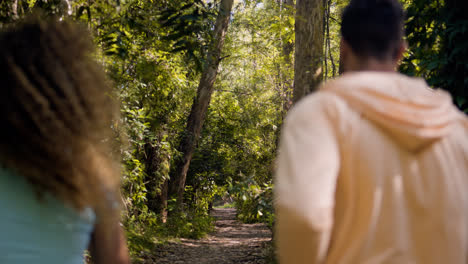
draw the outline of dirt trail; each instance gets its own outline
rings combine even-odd
[[[158,249],[156,263],[161,264],[180,264],[184,263],[205,264],[237,264],[241,263],[254,264],[266,264],[264,259],[265,249],[265,244],[271,240],[271,232],[264,224],[243,224],[235,219],[235,209],[229,208],[213,209],[213,215],[216,219],[215,232],[205,238],[200,240],[186,239],[181,239],[181,243],[170,243]]]

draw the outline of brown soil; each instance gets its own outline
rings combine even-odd
[[[155,253],[155,263],[162,264],[181,264],[185,263],[216,264],[237,264],[241,263],[252,264],[266,264],[265,257],[266,252],[265,247],[271,239],[271,232],[264,224],[243,224],[235,219],[236,209],[228,208],[213,209],[213,215],[216,219],[215,232],[205,238],[200,240],[188,239],[181,239],[181,243],[169,243],[163,246],[159,247]]]

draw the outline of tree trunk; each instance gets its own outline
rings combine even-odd
[[[18,19],[18,0],[14,0],[12,8],[13,18],[14,20]]]
[[[162,222],[166,224],[167,216],[168,196],[168,182],[169,181],[165,180],[161,187],[161,191],[160,195],[155,200],[159,202],[157,209],[159,214],[160,214]]]
[[[293,98],[294,103],[298,101],[306,95],[316,90],[322,80],[323,76],[322,64],[324,55],[323,49],[324,37],[324,13],[323,0],[297,0],[296,5],[296,9],[295,32],[296,36],[295,45],[295,72]]]
[[[292,105],[292,97],[294,82],[287,75],[284,79],[284,94],[285,98],[283,102],[283,112],[282,114],[284,118],[286,113]],[[294,43],[284,42],[282,47],[285,66],[289,69],[292,65],[292,60],[291,55],[294,50]],[[291,11],[295,9],[294,0],[284,0],[283,5],[286,14],[289,15]]]
[[[187,172],[202,128],[208,106],[210,102],[214,84],[218,71],[218,67],[221,60],[221,54],[224,43],[225,37],[229,23],[231,10],[233,5],[233,0],[222,0],[220,4],[219,13],[217,17],[213,34],[213,38],[210,47],[199,84],[196,97],[193,103],[190,115],[189,115],[186,128],[183,134],[179,149],[182,154],[182,158],[177,162],[174,175],[170,183],[170,190],[172,195],[176,193],[179,209],[182,204],[183,195],[185,186]]]
[[[285,57],[286,63],[291,63],[292,59],[291,60],[291,55],[294,50],[294,43],[285,42],[284,44],[283,42],[283,56]],[[283,0],[282,4],[282,8],[281,12],[285,12],[286,14],[290,14],[291,11],[289,10],[294,10],[295,6],[294,4],[294,0]]]
[[[149,209],[154,212],[158,214],[161,218],[162,222],[166,222],[167,214],[167,189],[168,185],[167,180],[161,179],[161,174],[166,175],[169,173],[169,166],[166,164],[169,164],[167,153],[164,153],[160,146],[152,144],[151,142],[147,142],[144,147],[146,156],[145,163],[145,168],[147,177],[146,182],[146,187],[148,191],[147,204]],[[160,140],[162,136],[161,131],[156,140]],[[159,172],[159,176],[157,172]],[[158,192],[158,188],[160,191]]]
[[[326,36],[327,34],[325,49],[329,51],[327,52],[329,57],[332,69],[332,77],[335,77],[336,73],[336,67],[334,59],[332,54],[331,43],[330,28],[330,24],[331,8],[332,2],[331,0],[327,0],[326,3],[326,19],[325,17],[326,25]]]
[[[278,127],[280,127],[287,113],[292,105],[292,96],[294,88],[294,82],[293,75],[285,74],[285,68],[288,73],[292,72],[293,62],[292,54],[294,50],[294,42],[285,41],[284,37],[280,36],[281,45],[283,58],[282,63],[277,65],[278,69],[278,89],[279,95],[282,101],[281,122]],[[295,7],[294,0],[278,0],[278,4],[280,7],[280,17],[281,21],[288,20],[290,16],[294,16],[295,12]],[[278,147],[280,136],[280,129],[275,130],[275,145]]]

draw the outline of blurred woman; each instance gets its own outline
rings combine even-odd
[[[129,263],[125,240],[119,224],[119,165],[111,158],[112,120],[118,117],[118,109],[113,101],[111,88],[102,70],[91,58],[92,44],[85,30],[68,22],[44,21],[35,19],[10,28],[0,34],[0,206],[2,213],[0,219],[0,263],[70,264],[83,263],[84,249],[89,248],[94,263]]]

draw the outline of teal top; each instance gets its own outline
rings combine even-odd
[[[0,167],[0,260],[0,264],[22,264],[26,263],[43,264],[83,264],[83,253],[88,246],[96,218],[94,212],[89,208],[80,213],[49,195],[45,195],[44,199],[38,200],[32,186],[22,177]]]

